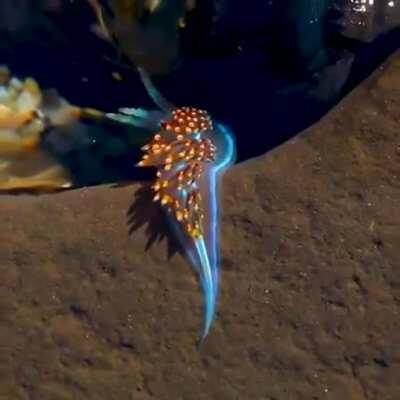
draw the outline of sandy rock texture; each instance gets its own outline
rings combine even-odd
[[[400,54],[397,54],[317,124],[265,156],[238,165],[226,174],[222,204],[222,271],[220,307],[215,325],[203,349],[199,353],[194,344],[202,322],[202,299],[194,275],[174,246],[164,235],[162,217],[139,184],[122,187],[98,187],[42,196],[0,196],[0,400],[399,400],[400,393]]]

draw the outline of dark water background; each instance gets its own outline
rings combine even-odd
[[[156,84],[168,99],[178,105],[190,105],[207,109],[213,116],[231,127],[237,138],[239,162],[262,154],[288,139],[320,118],[347,93],[376,68],[397,48],[400,41],[400,32],[396,22],[400,5],[395,1],[390,21],[384,18],[377,27],[367,20],[375,20],[371,9],[361,14],[366,21],[364,32],[347,8],[349,1],[311,0],[283,0],[279,2],[255,0],[248,2],[233,0],[218,2],[218,23],[210,23],[212,0],[205,0],[198,9],[183,39],[183,50],[181,62],[175,70],[166,76],[155,79]],[[93,21],[92,13],[85,3],[53,1],[52,8],[43,0],[43,7],[29,8],[27,2],[3,0],[0,6],[0,64],[8,64],[15,75],[35,77],[43,87],[54,87],[72,103],[114,112],[120,107],[137,107],[154,108],[143,87],[137,74],[126,59],[119,60],[114,48],[94,35],[89,28]],[[96,156],[97,147],[84,147],[63,158],[63,162],[75,167],[78,185],[100,183],[104,181],[143,178],[133,166],[139,155],[139,150],[123,137],[123,129],[114,126],[97,128],[97,137],[106,141],[107,134],[114,135],[120,142],[105,161]],[[123,76],[123,81],[117,81],[111,76],[116,70]],[[368,28],[371,32],[365,41],[365,32]],[[79,170],[93,171],[83,175]]]

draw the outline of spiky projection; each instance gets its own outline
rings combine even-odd
[[[209,138],[202,137],[202,134],[213,130],[211,119],[206,111],[188,107],[184,107],[172,111],[170,119],[162,122],[160,131],[155,134],[151,143],[143,147],[145,153],[139,166],[153,166],[157,168],[157,179],[152,187],[154,191],[154,201],[160,201],[163,206],[174,215],[176,219],[183,227],[187,234],[195,238],[202,236],[204,232],[202,221],[204,217],[204,211],[202,205],[202,199],[198,182],[205,169],[205,165],[214,161],[216,148]]]

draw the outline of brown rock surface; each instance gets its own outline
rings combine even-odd
[[[224,185],[222,231],[222,274],[220,307],[215,325],[201,353],[195,349],[195,340],[202,320],[202,299],[194,276],[180,255],[175,254],[168,261],[166,240],[155,243],[145,252],[147,236],[145,225],[128,235],[127,213],[138,185],[116,188],[100,187],[37,197],[0,197],[0,400],[130,400],[154,399],[161,400],[246,400],[400,400],[400,137],[400,57],[399,53],[343,101],[319,123],[269,154],[236,166],[227,174]],[[150,210],[147,206],[137,212],[137,217],[147,219]]]

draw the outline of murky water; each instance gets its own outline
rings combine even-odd
[[[237,136],[239,161],[264,153],[305,128],[317,120],[345,94],[382,62],[398,45],[399,33],[394,28],[399,26],[400,0],[269,0],[256,0],[244,8],[242,0],[206,1],[200,2],[188,21],[182,36],[181,60],[174,71],[154,80],[165,96],[177,105],[192,105],[207,109],[213,116],[229,125]],[[56,87],[71,103],[111,111],[126,106],[154,108],[129,59],[118,58],[117,50],[93,34],[92,26],[94,22],[92,11],[86,2],[53,1],[43,0],[36,2],[3,0],[0,4],[0,64],[8,64],[15,74],[23,76],[32,75],[45,87]],[[57,140],[51,134],[45,144],[66,164],[74,166],[79,184],[94,184],[102,181],[133,179],[139,173],[133,167],[140,153],[139,146],[127,133],[111,127],[89,126],[85,132],[89,139],[96,135],[96,141],[89,140],[69,153],[58,154]],[[122,81],[113,79],[116,71],[122,76]]]

